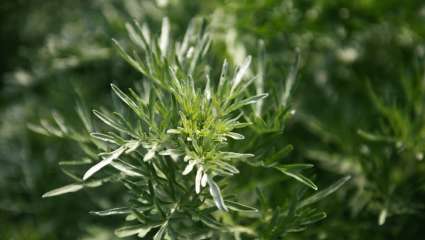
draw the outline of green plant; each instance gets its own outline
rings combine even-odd
[[[40,125],[30,125],[31,129],[42,134],[66,138],[77,142],[87,156],[82,161],[60,162],[63,167],[86,165],[82,179],[70,169],[63,171],[77,182],[48,192],[42,197],[51,197],[88,188],[98,187],[108,182],[120,182],[126,189],[124,206],[90,213],[100,216],[124,215],[128,224],[114,231],[118,237],[136,236],[157,239],[226,239],[230,238],[267,239],[280,239],[290,233],[304,230],[307,226],[325,218],[327,214],[311,206],[340,188],[350,177],[342,178],[327,188],[307,197],[305,186],[317,190],[317,186],[302,173],[306,170],[312,168],[312,164],[296,163],[284,164],[280,162],[292,149],[291,145],[282,146],[270,144],[268,140],[281,139],[285,123],[294,113],[289,104],[291,88],[295,80],[299,62],[298,58],[281,91],[274,91],[270,97],[264,92],[264,58],[260,56],[257,62],[257,74],[250,70],[251,56],[247,57],[242,65],[232,70],[225,59],[220,71],[216,70],[215,65],[208,53],[211,43],[207,27],[204,22],[192,21],[181,42],[172,42],[169,21],[164,17],[160,36],[156,39],[147,27],[142,27],[137,23],[126,25],[130,38],[138,49],[130,56],[118,42],[113,41],[120,55],[145,78],[126,93],[115,85],[111,85],[114,94],[122,103],[114,113],[104,109],[92,112],[104,124],[99,126],[93,122],[82,104],[77,105],[77,112],[85,127],[84,131],[75,131],[57,114],[53,114],[53,123],[43,120]],[[258,172],[258,176],[270,171],[278,182],[287,177],[294,179],[304,185],[299,185],[293,182],[288,186],[289,198],[273,200],[272,183],[257,187],[257,191],[249,191],[249,201],[243,201],[241,196],[231,192],[258,180],[255,176],[245,182],[233,181],[235,175],[239,174],[239,167]]]

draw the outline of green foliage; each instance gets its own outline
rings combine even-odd
[[[234,131],[248,126],[255,130],[257,122],[240,122],[241,118],[249,119],[251,114],[255,114],[256,103],[268,96],[265,92],[249,97],[250,86],[256,77],[248,74],[251,57],[247,57],[243,64],[231,72],[225,59],[217,80],[209,76],[213,71],[207,60],[210,43],[205,25],[192,21],[181,43],[171,41],[168,19],[164,17],[160,37],[155,39],[148,29],[135,24],[136,28],[128,24],[127,28],[131,38],[139,49],[129,56],[118,43],[114,41],[121,56],[145,77],[139,92],[130,88],[128,94],[112,84],[112,90],[127,108],[120,108],[116,111],[93,111],[94,115],[107,127],[94,127],[82,108],[77,109],[87,129],[81,134],[67,128],[60,116],[54,115],[52,125],[42,121],[40,126],[30,126],[37,132],[58,137],[65,137],[78,142],[89,158],[79,162],[63,162],[62,165],[87,164],[100,160],[89,168],[80,179],[76,174],[69,175],[78,182],[48,192],[42,197],[50,197],[102,185],[107,182],[119,182],[126,187],[129,198],[126,206],[92,213],[99,216],[126,215],[126,221],[135,222],[114,231],[118,237],[136,235],[140,237],[151,236],[155,239],[171,238],[182,239],[223,238],[242,235],[262,239],[277,239],[291,232],[303,230],[306,226],[326,218],[326,213],[307,206],[335,191],[342,183],[302,200],[304,190],[275,211],[273,205],[261,196],[261,213],[252,207],[239,203],[238,196],[222,192],[232,175],[240,173],[236,166],[241,162],[254,163],[253,154],[236,152],[234,145],[229,147],[229,142],[246,139],[243,135]],[[316,190],[317,186],[300,172],[313,166],[309,164],[276,164],[293,147],[284,147],[259,167],[274,168],[286,175]],[[288,95],[292,82],[287,85],[278,108],[288,109]],[[100,175],[109,166],[116,171]],[[241,221],[248,221],[246,226],[237,225]],[[266,125],[263,130],[274,131]],[[266,230],[271,226],[275,226],[273,231]],[[289,81],[293,81],[294,76],[290,75]],[[256,115],[255,119],[261,119],[261,115]]]
[[[140,0],[48,1],[31,0],[26,2],[8,1],[0,3],[2,18],[0,29],[3,51],[0,78],[0,193],[0,239],[115,239],[119,237],[158,239],[421,239],[423,234],[425,187],[423,156],[424,152],[423,108],[424,104],[423,68],[425,52],[423,43],[425,7],[422,1],[309,1],[279,0],[233,1]]]

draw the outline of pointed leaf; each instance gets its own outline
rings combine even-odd
[[[314,203],[324,198],[325,198],[333,193],[343,186],[345,183],[351,179],[351,176],[347,176],[340,179],[328,187],[305,199],[299,204],[298,208],[301,208]]]
[[[214,200],[215,204],[219,210],[228,211],[228,209],[225,204],[220,190],[218,186],[215,182],[211,177],[208,177],[208,183],[210,191],[210,193]]]
[[[75,192],[80,190],[84,187],[83,186],[82,184],[70,184],[50,191],[42,195],[43,198],[50,197],[51,197],[68,193],[73,192]]]
[[[125,148],[123,147],[121,147],[112,152],[110,156],[104,159],[95,165],[93,166],[84,174],[83,179],[83,180],[87,180],[89,178],[98,171],[102,169],[104,167],[108,165],[114,160],[118,158],[125,150]]]

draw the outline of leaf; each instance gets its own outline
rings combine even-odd
[[[360,129],[357,131],[358,135],[367,140],[375,142],[394,142],[395,140],[390,137],[379,135],[367,132]]]
[[[192,171],[194,166],[195,166],[196,162],[197,161],[191,160],[186,166],[182,174],[182,175],[186,175],[190,173]]]
[[[244,99],[240,101],[236,102],[227,108],[225,112],[227,114],[232,112],[246,105],[247,105],[255,103],[260,100],[268,96],[268,94],[266,93],[262,93],[264,94],[261,94]]]
[[[387,215],[388,214],[387,209],[382,209],[380,212],[378,220],[379,227],[380,226],[384,225],[385,221],[386,221]]]
[[[300,163],[302,164],[289,164],[279,165],[274,168],[278,168],[279,170],[283,169],[287,171],[299,171],[307,169],[314,167],[314,165],[312,164],[304,164]]]
[[[119,131],[126,133],[130,135],[134,135],[128,131],[123,128],[123,127],[116,123],[116,121],[109,117],[105,114],[95,110],[93,110],[94,115],[98,118],[103,122],[113,128]]]
[[[65,122],[63,118],[58,112],[54,111],[52,114],[52,116],[55,122],[60,129],[63,133],[68,133],[68,128],[66,126]]]
[[[216,229],[220,229],[224,227],[224,225],[216,220],[212,217],[205,215],[200,215],[199,218],[205,225],[211,228]]]
[[[127,154],[132,152],[134,151],[140,146],[141,142],[142,141],[133,140],[128,141],[125,145],[126,149],[125,153]]]
[[[227,59],[224,59],[221,72],[220,74],[219,85],[220,89],[223,86],[226,79],[226,77],[228,69],[228,64]]]
[[[236,202],[228,200],[225,200],[226,206],[231,210],[241,212],[248,212],[246,213],[258,212],[258,210],[256,208],[249,206]]]
[[[127,207],[118,207],[120,208],[115,208],[106,210],[98,211],[90,211],[89,214],[100,216],[104,216],[117,215],[127,214],[131,213],[131,210]]]
[[[126,52],[115,39],[112,39],[113,43],[115,47],[118,51],[119,55],[132,66],[137,70],[143,74],[147,76],[148,76],[146,69],[142,65],[142,64],[138,62],[127,54]]]
[[[92,163],[92,161],[90,159],[86,158],[83,159],[78,161],[62,161],[58,163],[61,166],[71,166],[80,165],[84,165]]]
[[[91,135],[91,136],[95,138],[104,142],[112,143],[118,145],[117,141],[111,136],[106,134],[94,132],[89,134]]]
[[[145,161],[145,162],[150,160],[155,157],[155,152],[156,152],[155,148],[150,148],[152,149],[149,149],[147,153],[144,156],[143,161]]]
[[[233,152],[220,152],[220,155],[221,159],[244,159],[252,157],[256,156],[253,154],[248,154]]]
[[[142,38],[141,37],[136,31],[133,26],[130,23],[126,23],[125,26],[129,35],[129,36],[132,41],[143,49],[146,50],[146,45]]]
[[[111,166],[118,170],[124,174],[128,176],[137,177],[142,177],[144,176],[135,171],[131,168],[121,163],[117,162],[111,162]]]
[[[165,234],[168,227],[168,222],[165,222],[160,228],[158,231],[155,235],[153,239],[154,240],[162,240]]]
[[[169,21],[167,17],[165,17],[162,19],[161,36],[160,34],[159,45],[162,57],[166,56],[168,47],[169,45],[170,27],[170,25]]]
[[[265,160],[265,163],[269,165],[274,163],[284,158],[293,150],[293,146],[292,145],[288,145],[283,148],[279,150],[275,153],[269,158]]]
[[[240,83],[242,80],[242,79],[246,73],[250,65],[251,61],[251,56],[248,56],[244,61],[240,67],[238,71],[233,79],[232,85],[232,89],[231,92],[233,92]]]
[[[215,182],[211,177],[208,177],[208,182],[210,193],[214,200],[215,204],[219,210],[228,211],[228,209],[225,204],[220,190],[218,186]]]
[[[90,132],[93,130],[93,126],[92,121],[90,117],[86,107],[85,106],[82,102],[78,102],[76,108],[77,113],[84,126],[86,130],[86,131]]]
[[[102,169],[104,167],[108,165],[114,160],[118,158],[125,150],[125,148],[126,147],[122,146],[121,147],[112,152],[112,154],[108,157],[99,162],[95,165],[93,166],[84,174],[83,179],[83,180],[87,180],[89,178],[98,171]]]
[[[326,218],[327,216],[328,215],[324,212],[320,211],[319,212],[315,212],[304,219],[300,222],[300,225],[308,225],[313,224]]]
[[[38,125],[32,124],[28,124],[27,126],[29,130],[30,130],[36,133],[43,135],[48,136],[50,135],[48,131],[42,127]]]
[[[286,107],[288,104],[288,100],[290,96],[291,92],[292,89],[297,76],[298,70],[300,66],[300,54],[298,50],[297,52],[295,62],[291,69],[289,74],[286,79],[284,91],[282,95],[282,102],[281,100],[282,106]]]
[[[203,169],[202,167],[198,167],[195,179],[195,191],[198,195],[200,193],[201,189],[201,182],[203,173]]]
[[[126,94],[119,89],[116,85],[112,84],[111,83],[111,87],[115,94],[127,105],[137,114],[140,115],[139,112],[139,108],[137,104]]]
[[[50,191],[42,195],[43,198],[51,197],[68,193],[72,192],[76,192],[82,189],[83,189],[84,186],[81,184],[70,184]]]
[[[348,181],[351,179],[351,176],[347,176],[340,179],[328,187],[303,200],[298,206],[298,208],[301,208],[314,203],[330,195],[336,191],[341,187]]]
[[[145,236],[152,228],[152,226],[141,225],[140,223],[140,225],[136,225],[126,226],[120,228],[116,230],[115,231],[115,235],[119,237],[120,238],[122,238],[134,235],[139,234],[142,236]]]
[[[301,174],[298,171],[309,168],[313,167],[313,165],[311,164],[289,164],[285,165],[280,165],[273,167],[276,169],[280,171],[286,175],[293,178],[298,181],[315,190],[319,189],[318,188],[312,181]]]
[[[224,135],[226,136],[236,140],[242,140],[246,138],[241,134],[233,132],[230,132]]]

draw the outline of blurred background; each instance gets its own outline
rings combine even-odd
[[[111,39],[115,38],[125,43],[128,39],[124,24],[133,20],[148,24],[154,32],[159,32],[162,18],[166,15],[170,20],[173,36],[180,37],[193,17],[203,17],[208,21],[214,42],[212,50],[219,59],[227,58],[236,65],[248,54],[258,56],[259,45],[264,43],[266,60],[266,89],[278,81],[284,81],[293,61],[296,49],[300,49],[302,62],[294,93],[294,105],[297,113],[286,132],[287,141],[293,144],[295,148],[292,158],[316,164],[315,182],[324,187],[339,175],[351,175],[354,179],[335,198],[320,203],[329,216],[326,220],[302,233],[291,235],[287,239],[419,239],[424,236],[425,168],[422,160],[425,149],[425,86],[424,64],[425,50],[425,1],[371,0],[346,1],[340,0],[251,0],[233,1],[219,0],[201,1],[179,0],[62,0],[2,0],[0,6],[0,239],[34,240],[39,239],[114,239],[111,229],[117,226],[118,219],[89,216],[88,211],[108,206],[120,201],[122,189],[111,187],[62,196],[52,199],[42,199],[40,195],[53,188],[66,184],[67,177],[58,166],[59,161],[78,159],[83,153],[65,140],[47,138],[30,131],[27,126],[60,111],[71,126],[81,126],[75,111],[76,103],[81,101],[90,109],[114,104],[110,101],[110,82],[119,82],[120,86],[130,86],[141,77],[122,60],[112,47]]]

